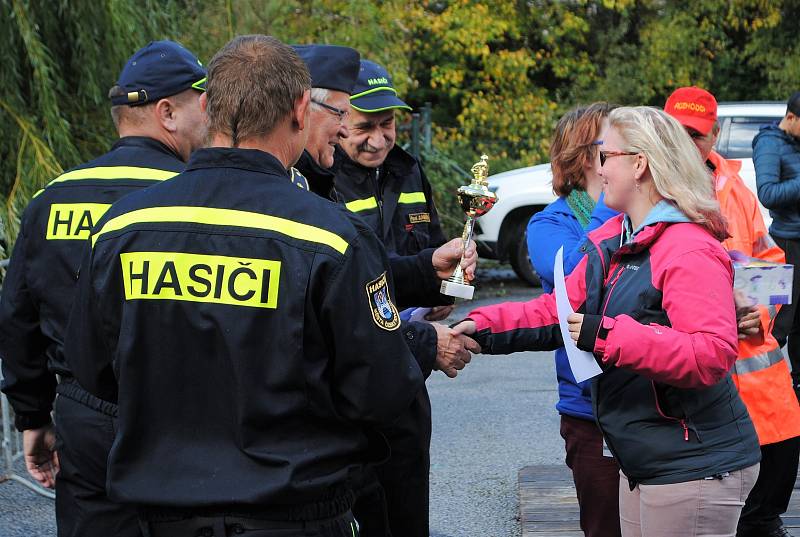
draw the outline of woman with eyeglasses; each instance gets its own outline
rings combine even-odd
[[[718,241],[728,235],[707,172],[683,126],[658,109],[638,107],[613,109],[602,132],[597,171],[602,178],[606,205],[623,213],[589,234],[584,256],[565,283],[575,313],[568,317],[570,335],[580,349],[593,353],[604,372],[592,380],[592,399],[596,420],[621,469],[619,493],[621,530],[624,537],[709,536],[734,536],[742,506],[757,477],[760,452],[754,427],[728,373],[737,356],[737,331],[730,259]],[[499,304],[474,310],[456,329],[474,336],[487,354],[505,354],[518,351],[554,349],[562,345],[553,293],[528,302]]]
[[[583,246],[589,233],[618,213],[603,203],[603,178],[598,174],[597,165],[600,132],[612,107],[608,103],[601,102],[569,110],[557,123],[550,145],[550,160],[553,190],[558,199],[533,216],[527,228],[527,241],[530,259],[541,280],[544,292],[552,292],[554,285],[554,264],[557,251],[564,247],[564,273],[569,275],[584,255]],[[620,537],[617,491],[619,484],[619,467],[613,457],[603,449],[602,434],[595,422],[592,407],[590,381],[576,382],[568,363],[566,352],[563,346],[554,352],[559,390],[559,399],[556,405],[561,420],[560,431],[565,443],[567,466],[571,469],[576,489],[580,513],[580,525],[586,537]]]

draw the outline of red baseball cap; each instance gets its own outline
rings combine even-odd
[[[704,135],[709,133],[717,120],[717,102],[713,95],[704,89],[693,87],[680,87],[670,95],[665,104],[664,111],[675,118],[683,125],[694,129]]]

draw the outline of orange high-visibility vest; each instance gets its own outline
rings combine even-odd
[[[753,421],[761,446],[800,436],[800,406],[793,389],[789,369],[777,342],[771,334],[772,322],[777,311],[774,307],[759,306],[764,337],[763,342],[752,338],[739,341],[739,354],[731,372],[735,383]],[[715,166],[714,177],[722,213],[727,220],[730,237],[722,243],[727,250],[737,250],[748,256],[774,262],[785,263],[785,254],[770,238],[759,209],[757,199],[739,177],[740,161],[728,161],[712,150],[708,160]]]

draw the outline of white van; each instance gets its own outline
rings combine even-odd
[[[490,189],[498,195],[499,200],[490,212],[476,222],[475,238],[480,256],[509,262],[517,275],[532,285],[538,285],[538,279],[529,260],[526,239],[526,228],[531,216],[556,199],[552,189],[552,177],[549,163],[500,173],[489,177]],[[785,115],[787,105],[783,102],[732,102],[719,104],[718,115],[721,129],[715,149],[726,158],[742,160],[741,177],[752,191],[756,192],[755,174],[752,159],[751,142],[761,125],[777,121]],[[761,206],[767,225],[771,222],[768,211]]]

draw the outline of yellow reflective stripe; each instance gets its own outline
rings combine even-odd
[[[345,203],[346,208],[353,212],[358,212],[375,208],[377,208],[377,201],[375,197],[370,197],[368,198],[355,200]]]
[[[426,203],[426,200],[424,192],[404,192],[399,196],[398,203],[403,204]]]
[[[323,229],[291,220],[264,214],[229,209],[182,206],[170,206],[166,207],[155,207],[136,210],[113,218],[106,222],[100,230],[92,236],[93,247],[99,237],[107,233],[117,231],[131,225],[145,223],[193,223],[209,225],[242,227],[274,231],[298,239],[329,246],[344,255],[349,245],[342,237]]]
[[[780,349],[776,348],[767,352],[749,358],[737,359],[734,365],[734,374],[741,375],[756,372],[770,367],[784,360],[783,354]]]
[[[91,179],[123,179],[146,180],[153,180],[162,181],[176,176],[178,172],[150,168],[126,166],[105,166],[101,167],[95,167],[76,170],[63,174],[49,183],[52,184],[72,180]]]

